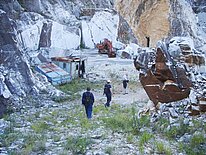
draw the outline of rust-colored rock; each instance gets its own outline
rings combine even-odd
[[[201,112],[206,112],[206,98],[200,98],[199,101],[199,108]]]
[[[192,116],[200,115],[200,110],[198,105],[193,104],[189,106],[187,110],[191,111],[189,113],[190,116]]]
[[[163,43],[157,48],[156,53],[155,63],[152,65],[149,64],[150,55],[142,56],[138,57],[140,58],[144,57],[144,62],[137,58],[134,62],[136,69],[141,71],[139,78],[140,78],[140,81],[149,97],[151,101],[153,101],[156,106],[158,102],[165,103],[176,101],[183,99],[189,96],[190,90],[190,88],[192,85],[191,81],[189,80],[188,79],[183,68],[176,66],[169,54],[164,44]],[[145,52],[143,55],[146,54]]]
[[[185,58],[185,62],[189,64],[190,65],[195,65],[193,64],[198,65],[204,65],[205,64],[205,60],[203,56],[199,55],[195,55],[189,54],[191,55],[186,55]]]

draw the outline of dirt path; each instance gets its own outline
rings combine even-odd
[[[135,102],[138,102],[142,108],[142,104],[146,104],[149,99],[138,78],[139,73],[135,68],[133,64],[133,60],[129,59],[123,59],[118,57],[116,58],[110,58],[109,59],[107,55],[104,55],[98,54],[96,50],[92,50],[94,51],[85,52],[85,55],[88,57],[87,62],[87,67],[86,69],[88,74],[88,78],[92,79],[93,80],[105,80],[109,79],[112,81],[113,93],[112,104],[125,104],[123,105],[131,104]],[[106,102],[106,98],[103,94],[103,90],[101,90],[94,92],[94,94],[96,99],[95,103],[98,104],[103,104]],[[129,77],[130,82],[128,84],[128,94],[123,95],[123,89],[122,82],[123,76],[126,72],[127,73]]]
[[[132,85],[128,85],[128,94],[124,94],[123,92],[123,88],[121,83],[119,81],[118,83],[114,83],[112,84],[113,90],[113,95],[111,104],[121,104],[125,105],[135,103],[133,102],[138,102],[139,106],[141,107],[147,103],[149,99],[146,93],[139,82],[138,81],[136,86],[135,87],[133,82]],[[95,100],[95,104],[104,104],[106,101],[106,96],[103,95],[103,89],[101,92],[101,90],[99,91],[94,91]]]

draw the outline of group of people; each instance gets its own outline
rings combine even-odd
[[[88,86],[86,92],[83,93],[82,98],[82,103],[85,107],[86,115],[88,119],[91,119],[92,117],[92,113],[94,101],[94,96],[92,92],[91,93],[91,88],[89,87]],[[107,80],[106,85],[105,83],[104,88],[103,95],[106,95],[107,100],[105,104],[104,104],[106,108],[109,107],[110,107],[110,103],[112,99],[112,88],[111,81],[109,80]],[[122,94],[128,94],[127,90],[127,86],[129,81],[128,76],[128,74],[125,74],[123,78],[123,83],[124,93]]]

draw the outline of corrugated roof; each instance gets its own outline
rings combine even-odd
[[[46,76],[51,83],[55,85],[58,84],[66,83],[67,82],[71,81],[71,76],[65,71],[56,65],[52,63],[44,63],[42,64],[41,64],[35,67],[36,70]]]
[[[73,56],[70,56],[66,57],[52,57],[51,60],[54,61],[68,62],[77,62],[83,60],[87,59],[85,58],[87,57],[81,57]]]

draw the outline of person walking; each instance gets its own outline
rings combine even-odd
[[[124,94],[128,94],[127,90],[127,86],[129,81],[128,78],[128,74],[125,74],[123,78],[123,82]]]
[[[103,95],[106,95],[107,99],[107,101],[105,105],[105,107],[109,107],[110,105],[110,104],[112,97],[112,90],[111,81],[109,80],[107,80],[107,82],[104,86],[104,91]]]
[[[92,113],[94,100],[94,96],[92,92],[89,91],[91,90],[90,87],[87,87],[87,91],[83,93],[82,98],[82,103],[85,107],[86,114],[88,119],[91,119],[92,117]]]

